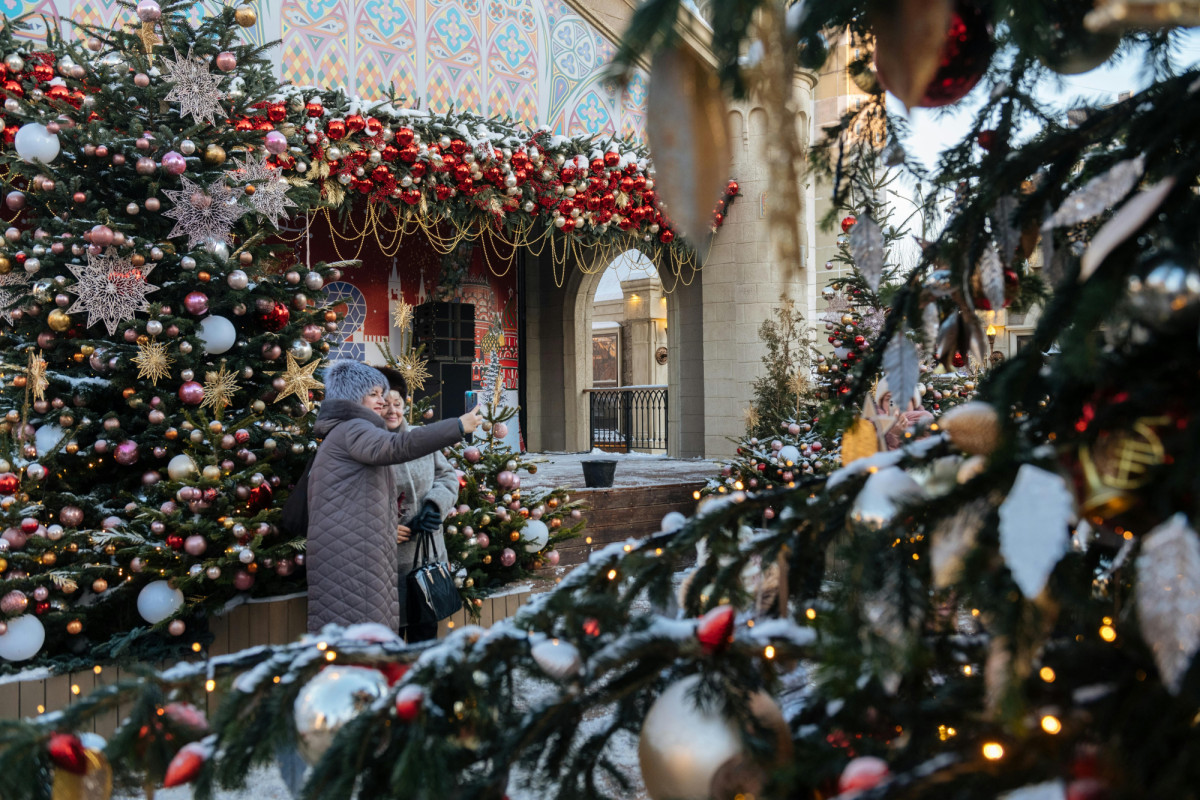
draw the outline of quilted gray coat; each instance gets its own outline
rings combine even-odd
[[[399,612],[396,531],[398,520],[397,493],[391,465],[428,455],[461,439],[458,419],[445,420],[405,432],[388,433],[381,417],[362,405],[345,399],[324,402],[312,432],[323,440],[313,461],[309,479],[307,564],[308,586],[308,631],[315,632],[330,622],[344,625],[376,621],[398,631],[400,618]]]
[[[437,452],[392,467],[398,494],[401,523],[408,524],[420,511],[425,501],[431,501],[439,511],[443,520],[452,514],[457,503],[459,487],[455,469],[441,452]],[[414,539],[398,546],[398,571],[400,590],[400,626],[406,626],[406,585],[408,573],[414,568],[417,543]],[[440,525],[434,533],[435,548],[438,560],[449,561],[443,531]],[[409,430],[408,423],[403,421],[399,431]]]

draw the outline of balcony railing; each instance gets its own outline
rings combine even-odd
[[[658,385],[621,387],[612,389],[589,389],[590,399],[590,436],[592,448],[615,452],[646,451],[667,451],[667,387]]]

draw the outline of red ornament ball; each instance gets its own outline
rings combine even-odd
[[[326,124],[326,134],[332,139],[341,139],[345,137],[347,126],[346,121],[339,119],[331,119]]]
[[[738,195],[740,188],[739,184],[735,181],[730,181],[727,186],[725,191],[726,197],[734,197]],[[644,184],[644,178],[643,180],[643,186]]]
[[[982,149],[986,151],[992,151],[997,143],[997,131],[988,129],[981,131],[977,136],[977,142]]]
[[[840,225],[843,233],[846,233],[856,224],[857,220],[854,215],[848,215],[842,219]]]
[[[276,301],[271,309],[265,312],[260,315],[260,320],[263,327],[272,332],[277,332],[286,327],[290,319],[290,312],[286,305],[280,302]]]
[[[273,494],[271,486],[265,482],[250,490],[248,498],[248,505],[251,511],[257,511],[270,505]]]
[[[167,545],[175,550],[180,550],[183,548],[185,540],[180,534],[169,534],[166,540]]]
[[[939,67],[917,105],[924,107],[940,107],[954,103],[963,98],[978,82],[986,71],[994,50],[991,22],[985,5],[969,0],[958,0],[954,5],[949,28],[939,54]]]
[[[305,112],[308,117],[319,117],[323,115],[324,111],[323,106],[320,102],[314,100],[306,103],[305,106]]]
[[[163,783],[164,789],[187,784],[194,780],[199,773],[201,768],[208,759],[211,748],[198,742],[194,742],[184,746],[174,757],[167,767]]]
[[[56,733],[51,736],[47,744],[47,750],[50,757],[56,766],[73,774],[82,775],[87,772],[88,764],[83,744],[77,735],[69,733]]]
[[[711,654],[723,649],[732,641],[735,615],[733,607],[729,605],[721,605],[707,612],[699,621],[697,627],[697,638],[705,654]]]
[[[964,366],[966,362],[966,359],[961,352],[955,352],[952,357],[952,366],[956,368],[960,368]]]
[[[358,114],[351,114],[346,118],[345,123],[346,127],[352,132],[361,132],[366,126],[366,121],[364,117]]]

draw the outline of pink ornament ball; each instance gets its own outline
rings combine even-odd
[[[839,779],[838,787],[840,793],[857,792],[868,790],[878,786],[889,778],[890,773],[887,763],[882,759],[872,756],[862,756],[849,761]]]
[[[537,520],[540,520],[544,514],[544,509],[542,506],[538,506],[531,510],[530,514],[530,518]]]
[[[464,504],[460,504],[456,509],[456,514],[461,515],[468,514],[471,510],[470,506]]]
[[[27,606],[29,601],[27,596],[19,590],[13,590],[4,595],[0,600],[0,610],[11,617],[19,614],[24,611]]]
[[[763,517],[767,520],[771,520],[775,518],[775,513],[773,509],[768,508],[764,510]]]
[[[115,452],[114,457],[117,462],[122,465],[128,466],[137,462],[139,457],[138,447],[137,443],[131,440],[126,440],[117,446]]]
[[[141,573],[145,567],[144,561],[139,557],[134,557],[130,562],[130,570],[135,573]]]
[[[490,545],[490,537],[485,533],[479,533],[476,538],[477,542],[479,548],[484,549],[488,548]]]
[[[78,507],[69,505],[61,508],[59,512],[59,520],[65,527],[77,527],[82,523],[84,516],[82,509]]]
[[[496,478],[498,484],[501,488],[508,489],[512,488],[516,476],[512,471],[504,470],[499,472]]]
[[[281,559],[275,566],[275,570],[278,575],[284,577],[290,576],[292,574],[294,567],[293,563],[288,559]]]
[[[137,17],[143,22],[153,22],[158,20],[161,16],[161,5],[155,0],[139,0],[136,9]]]
[[[172,150],[163,155],[161,161],[163,169],[169,174],[174,175],[180,175],[186,171],[186,161],[183,155],[177,152]]]
[[[14,550],[18,550],[24,547],[27,542],[27,535],[16,527],[6,529],[0,537],[7,542],[10,548]]]
[[[209,308],[209,301],[207,296],[202,292],[194,291],[187,294],[184,300],[184,305],[187,311],[192,314],[197,316],[207,313]]]
[[[13,211],[18,211],[24,208],[26,202],[26,198],[25,194],[19,191],[13,191],[6,196],[5,201],[8,208]]]
[[[570,513],[571,518],[577,520],[582,517],[582,512],[578,509],[572,509]]]
[[[181,401],[187,405],[199,405],[203,400],[203,386],[199,383],[195,381],[187,381],[180,386],[178,394]]]
[[[504,548],[501,554],[501,563],[506,567],[510,567],[514,565],[516,560],[516,553],[510,548]]]
[[[799,424],[795,423],[791,423],[788,427],[788,433],[793,436],[800,434],[800,428]]]
[[[508,434],[508,428],[506,423],[501,422],[495,424],[493,427],[493,434],[496,439],[504,439]]]
[[[229,72],[235,69],[237,65],[237,59],[234,53],[227,51],[223,51],[216,56],[215,62],[218,69],[224,72]]]
[[[552,566],[558,566],[560,559],[560,553],[556,550],[551,550],[544,555],[548,564]]]
[[[207,541],[202,535],[191,535],[186,538],[184,544],[184,548],[187,553],[194,556],[201,556],[207,549]]]
[[[783,445],[782,441],[776,439],[771,442],[771,449],[777,452],[782,449]]]
[[[168,626],[168,631],[170,635],[178,637],[184,633],[186,629],[185,623],[181,620],[176,619],[170,622]]]
[[[90,231],[90,239],[92,244],[102,247],[104,247],[112,244],[114,237],[114,233],[112,229],[105,225],[97,224]]]
[[[267,150],[274,155],[280,155],[287,151],[287,140],[285,136],[278,131],[270,131],[266,133],[264,144]]]
[[[471,446],[464,449],[463,456],[467,462],[473,464],[477,463],[482,459],[482,454],[478,447]]]

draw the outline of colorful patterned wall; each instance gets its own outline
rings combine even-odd
[[[452,108],[488,115],[509,115],[529,125],[543,124],[560,134],[644,136],[647,76],[639,72],[626,90],[612,89],[602,80],[603,69],[614,53],[614,45],[562,0],[262,0],[254,3],[260,22],[245,34],[257,43],[281,40],[277,53],[281,78],[301,86],[341,86],[367,100],[383,100],[392,92],[440,113]],[[69,20],[106,27],[127,23],[133,17],[113,0],[3,0],[3,12],[10,18],[30,13],[60,19],[65,36],[76,35]],[[199,2],[191,13],[195,19],[216,3]],[[37,39],[45,36],[44,27],[38,22]]]

